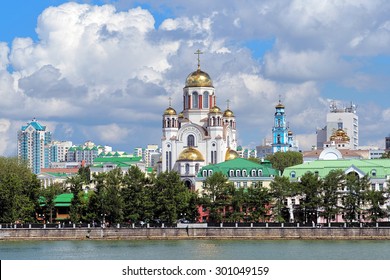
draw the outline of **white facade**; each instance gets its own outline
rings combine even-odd
[[[162,161],[158,172],[162,172],[174,170],[178,172],[188,188],[195,188],[195,177],[202,166],[219,163],[229,159],[238,157],[237,151],[236,124],[235,117],[232,111],[228,107],[223,113],[216,103],[215,89],[209,75],[201,70],[198,62],[198,69],[187,76],[185,87],[183,89],[183,111],[178,114],[170,105],[163,114],[162,135]]]
[[[351,140],[350,141],[351,149],[357,150],[359,145],[358,136],[359,129],[358,122],[358,117],[356,114],[356,106],[352,104],[350,107],[339,108],[333,103],[332,103],[330,112],[327,115],[326,120],[327,124],[326,128],[327,134],[327,141],[333,133],[339,129],[343,129],[347,134]]]

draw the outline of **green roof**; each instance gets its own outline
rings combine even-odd
[[[246,170],[249,177],[253,169],[258,170],[262,170],[262,177],[269,177],[278,175],[278,171],[267,165],[259,164],[255,162],[245,159],[241,158],[238,158],[230,160],[217,164],[213,164],[202,167],[200,171],[196,177],[203,177],[203,170],[212,170],[214,174],[216,172],[221,172],[228,177],[230,170]]]
[[[283,176],[290,177],[292,172],[295,172],[295,178],[301,177],[303,175],[308,172],[317,173],[321,177],[325,177],[331,170],[335,170],[340,169],[344,172],[350,168],[354,168],[358,170],[375,178],[384,178],[388,175],[390,175],[390,159],[352,159],[348,160],[318,160],[297,165],[286,168],[283,173]],[[373,176],[372,171],[375,170],[375,176]]]
[[[110,157],[104,156],[106,157],[98,157],[94,159],[94,163],[93,166],[95,167],[99,167],[103,166],[104,163],[111,163],[116,165],[119,167],[127,167],[132,165],[135,163],[142,161],[142,157],[138,157],[120,156],[108,156]]]

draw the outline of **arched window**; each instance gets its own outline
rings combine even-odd
[[[206,90],[203,94],[203,108],[209,108],[209,92],[207,91]]]
[[[376,176],[377,172],[376,173],[376,169],[372,169],[371,174],[373,175],[371,176]]]
[[[187,146],[190,147],[194,147],[195,145],[195,139],[194,135],[189,135],[187,138]]]
[[[234,177],[234,170],[229,170],[229,177]]]
[[[210,171],[209,169],[208,174],[210,177],[213,173],[213,171],[211,170]]]
[[[262,170],[260,168],[258,171],[258,177],[261,177],[262,175]]]
[[[236,170],[236,177],[241,177],[241,170]]]
[[[296,176],[295,170],[294,172],[293,170],[290,174],[291,179],[292,178],[295,178]]]
[[[189,174],[190,168],[189,164],[187,163],[185,166],[185,174]]]
[[[207,177],[207,170],[203,170],[202,175],[203,173],[203,177]]]
[[[281,137],[279,133],[277,136],[277,144],[281,144]]]
[[[247,177],[247,170],[242,170],[242,177]]]
[[[195,164],[195,173],[198,173],[199,171],[199,164],[197,164],[199,163]]]
[[[253,169],[251,171],[251,177],[256,177],[256,171],[257,170]]]
[[[199,94],[197,92],[193,92],[192,95],[192,108],[199,108]]]

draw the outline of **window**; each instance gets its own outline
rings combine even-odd
[[[246,170],[242,170],[242,177],[247,177],[247,171]]]
[[[372,176],[376,176],[376,169],[373,169],[371,172]]]
[[[192,95],[192,99],[193,103],[192,106],[193,104],[192,108],[199,108],[199,96],[197,92],[193,92]]]
[[[229,177],[234,177],[234,170],[229,170]]]
[[[195,137],[193,135],[189,135],[187,138],[187,145],[188,147],[192,147],[195,146]]]
[[[256,175],[256,171],[257,170],[253,169],[251,171],[251,177],[255,177]]]
[[[208,174],[210,177],[213,173],[213,171],[211,170],[210,171],[209,169]]]
[[[189,174],[190,168],[189,164],[186,164],[185,167],[185,174]]]
[[[291,179],[292,178],[295,178],[296,176],[295,170],[294,172],[293,170],[290,174]]]
[[[262,170],[260,168],[258,171],[258,177],[261,177],[262,175]]]
[[[236,170],[236,177],[240,177],[241,175],[241,171],[240,170]]]
[[[202,175],[204,176],[202,177],[207,177],[207,170],[203,170]]]
[[[208,108],[209,106],[209,92],[207,91],[205,91],[203,95],[203,108]]]
[[[199,166],[198,162],[195,166],[195,173],[198,173],[199,171]]]

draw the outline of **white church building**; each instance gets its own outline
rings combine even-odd
[[[187,76],[183,90],[183,108],[179,115],[171,105],[164,111],[162,125],[162,155],[159,167],[157,172],[162,172],[174,170],[180,174],[181,178],[189,189],[195,189],[195,178],[200,169],[205,165],[221,163],[227,160],[237,158],[236,120],[234,114],[229,108],[229,102],[226,110],[222,111],[216,104],[216,95],[212,80],[207,72],[201,71],[199,56],[202,53],[198,50],[195,54],[198,54],[198,69]]]

